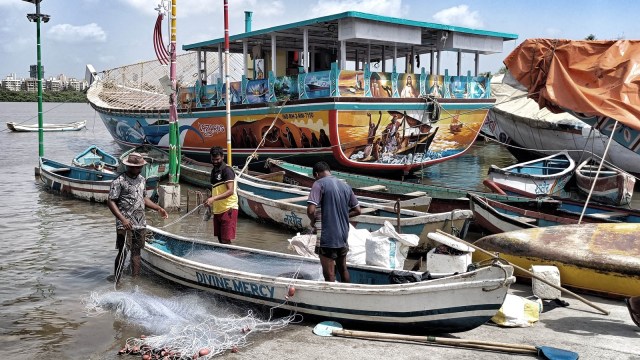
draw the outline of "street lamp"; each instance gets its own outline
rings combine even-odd
[[[50,19],[50,15],[40,14],[40,2],[43,0],[22,0],[36,5],[36,13],[27,14],[27,17],[30,22],[36,22],[37,26],[37,68],[38,90],[38,110],[39,142],[39,157],[44,157],[43,134],[43,122],[42,99],[43,95],[42,84],[41,50],[40,41],[40,23],[42,22],[47,23]]]

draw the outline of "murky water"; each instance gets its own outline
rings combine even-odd
[[[113,270],[114,250],[114,220],[106,205],[65,198],[46,192],[34,173],[38,158],[38,133],[12,133],[2,129],[0,136],[2,155],[0,159],[0,238],[4,249],[0,254],[0,357],[15,359],[49,358],[53,359],[100,358],[118,358],[116,352],[128,337],[139,335],[143,330],[107,314],[97,317],[87,316],[82,300],[95,291],[109,291],[114,285],[106,280]],[[87,120],[87,130],[44,134],[45,156],[67,163],[78,153],[93,143],[114,154],[123,152],[111,138],[91,107],[85,104],[57,104],[45,103],[45,122],[56,123]],[[513,163],[513,158],[498,145],[479,142],[468,154],[425,170],[425,182],[482,190],[481,182],[490,164],[506,165]],[[281,229],[259,224],[241,217],[238,227],[238,245],[242,245],[286,252],[287,240],[292,234]],[[33,103],[0,103],[0,123],[11,121],[32,124],[37,122],[37,106]],[[125,276],[124,287],[137,287],[155,296],[167,297],[186,291],[150,275],[133,281]],[[213,239],[211,225],[195,214],[170,227],[168,231],[199,238]],[[149,213],[149,223],[163,227],[163,222],[153,213]],[[192,188],[182,185],[183,204]],[[183,215],[185,210],[181,214],[171,213],[169,223]],[[194,207],[194,195],[190,192],[190,209]]]

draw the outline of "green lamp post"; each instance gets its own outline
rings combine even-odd
[[[37,23],[37,69],[38,91],[38,122],[39,130],[38,134],[39,140],[39,157],[44,157],[43,134],[43,117],[42,102],[43,98],[42,77],[41,55],[40,30],[40,26],[41,22],[47,23],[50,19],[50,15],[41,14],[40,9],[40,2],[43,0],[22,0],[36,5],[36,13],[27,14],[28,21]]]

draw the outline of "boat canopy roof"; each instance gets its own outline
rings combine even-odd
[[[530,98],[534,99],[541,108],[545,107],[554,112],[570,111],[582,117],[612,118],[635,130],[640,130],[640,53],[640,40],[581,41],[552,39],[526,39],[504,59],[504,63],[514,78],[527,89]],[[634,139],[631,144],[638,145]]]
[[[277,49],[297,50],[303,48],[304,31],[307,31],[309,44],[318,49],[340,49],[340,41],[347,41],[350,50],[346,60],[355,61],[357,52],[361,53],[370,49],[372,59],[380,59],[383,55],[383,45],[393,49],[394,45],[399,57],[407,53],[422,54],[437,51],[457,51],[482,54],[502,53],[503,42],[517,39],[517,35],[434,23],[395,18],[359,12],[350,11],[341,13],[248,32],[230,36],[230,53],[243,53],[243,43],[247,43],[252,52],[257,46],[260,51],[270,51],[272,35],[276,37]],[[224,47],[224,37],[207,41],[184,45],[182,50],[215,52]]]

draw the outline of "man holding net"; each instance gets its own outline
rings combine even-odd
[[[127,170],[115,179],[111,184],[107,204],[116,219],[117,238],[116,245],[118,252],[115,262],[114,280],[118,282],[122,273],[127,254],[127,249],[131,251],[131,262],[132,274],[135,278],[140,274],[141,266],[141,250],[145,245],[145,233],[146,225],[145,206],[158,211],[163,218],[168,218],[167,212],[160,206],[152,202],[146,195],[146,180],[141,174],[142,168],[146,163],[142,155],[133,151],[123,162],[127,166]]]

